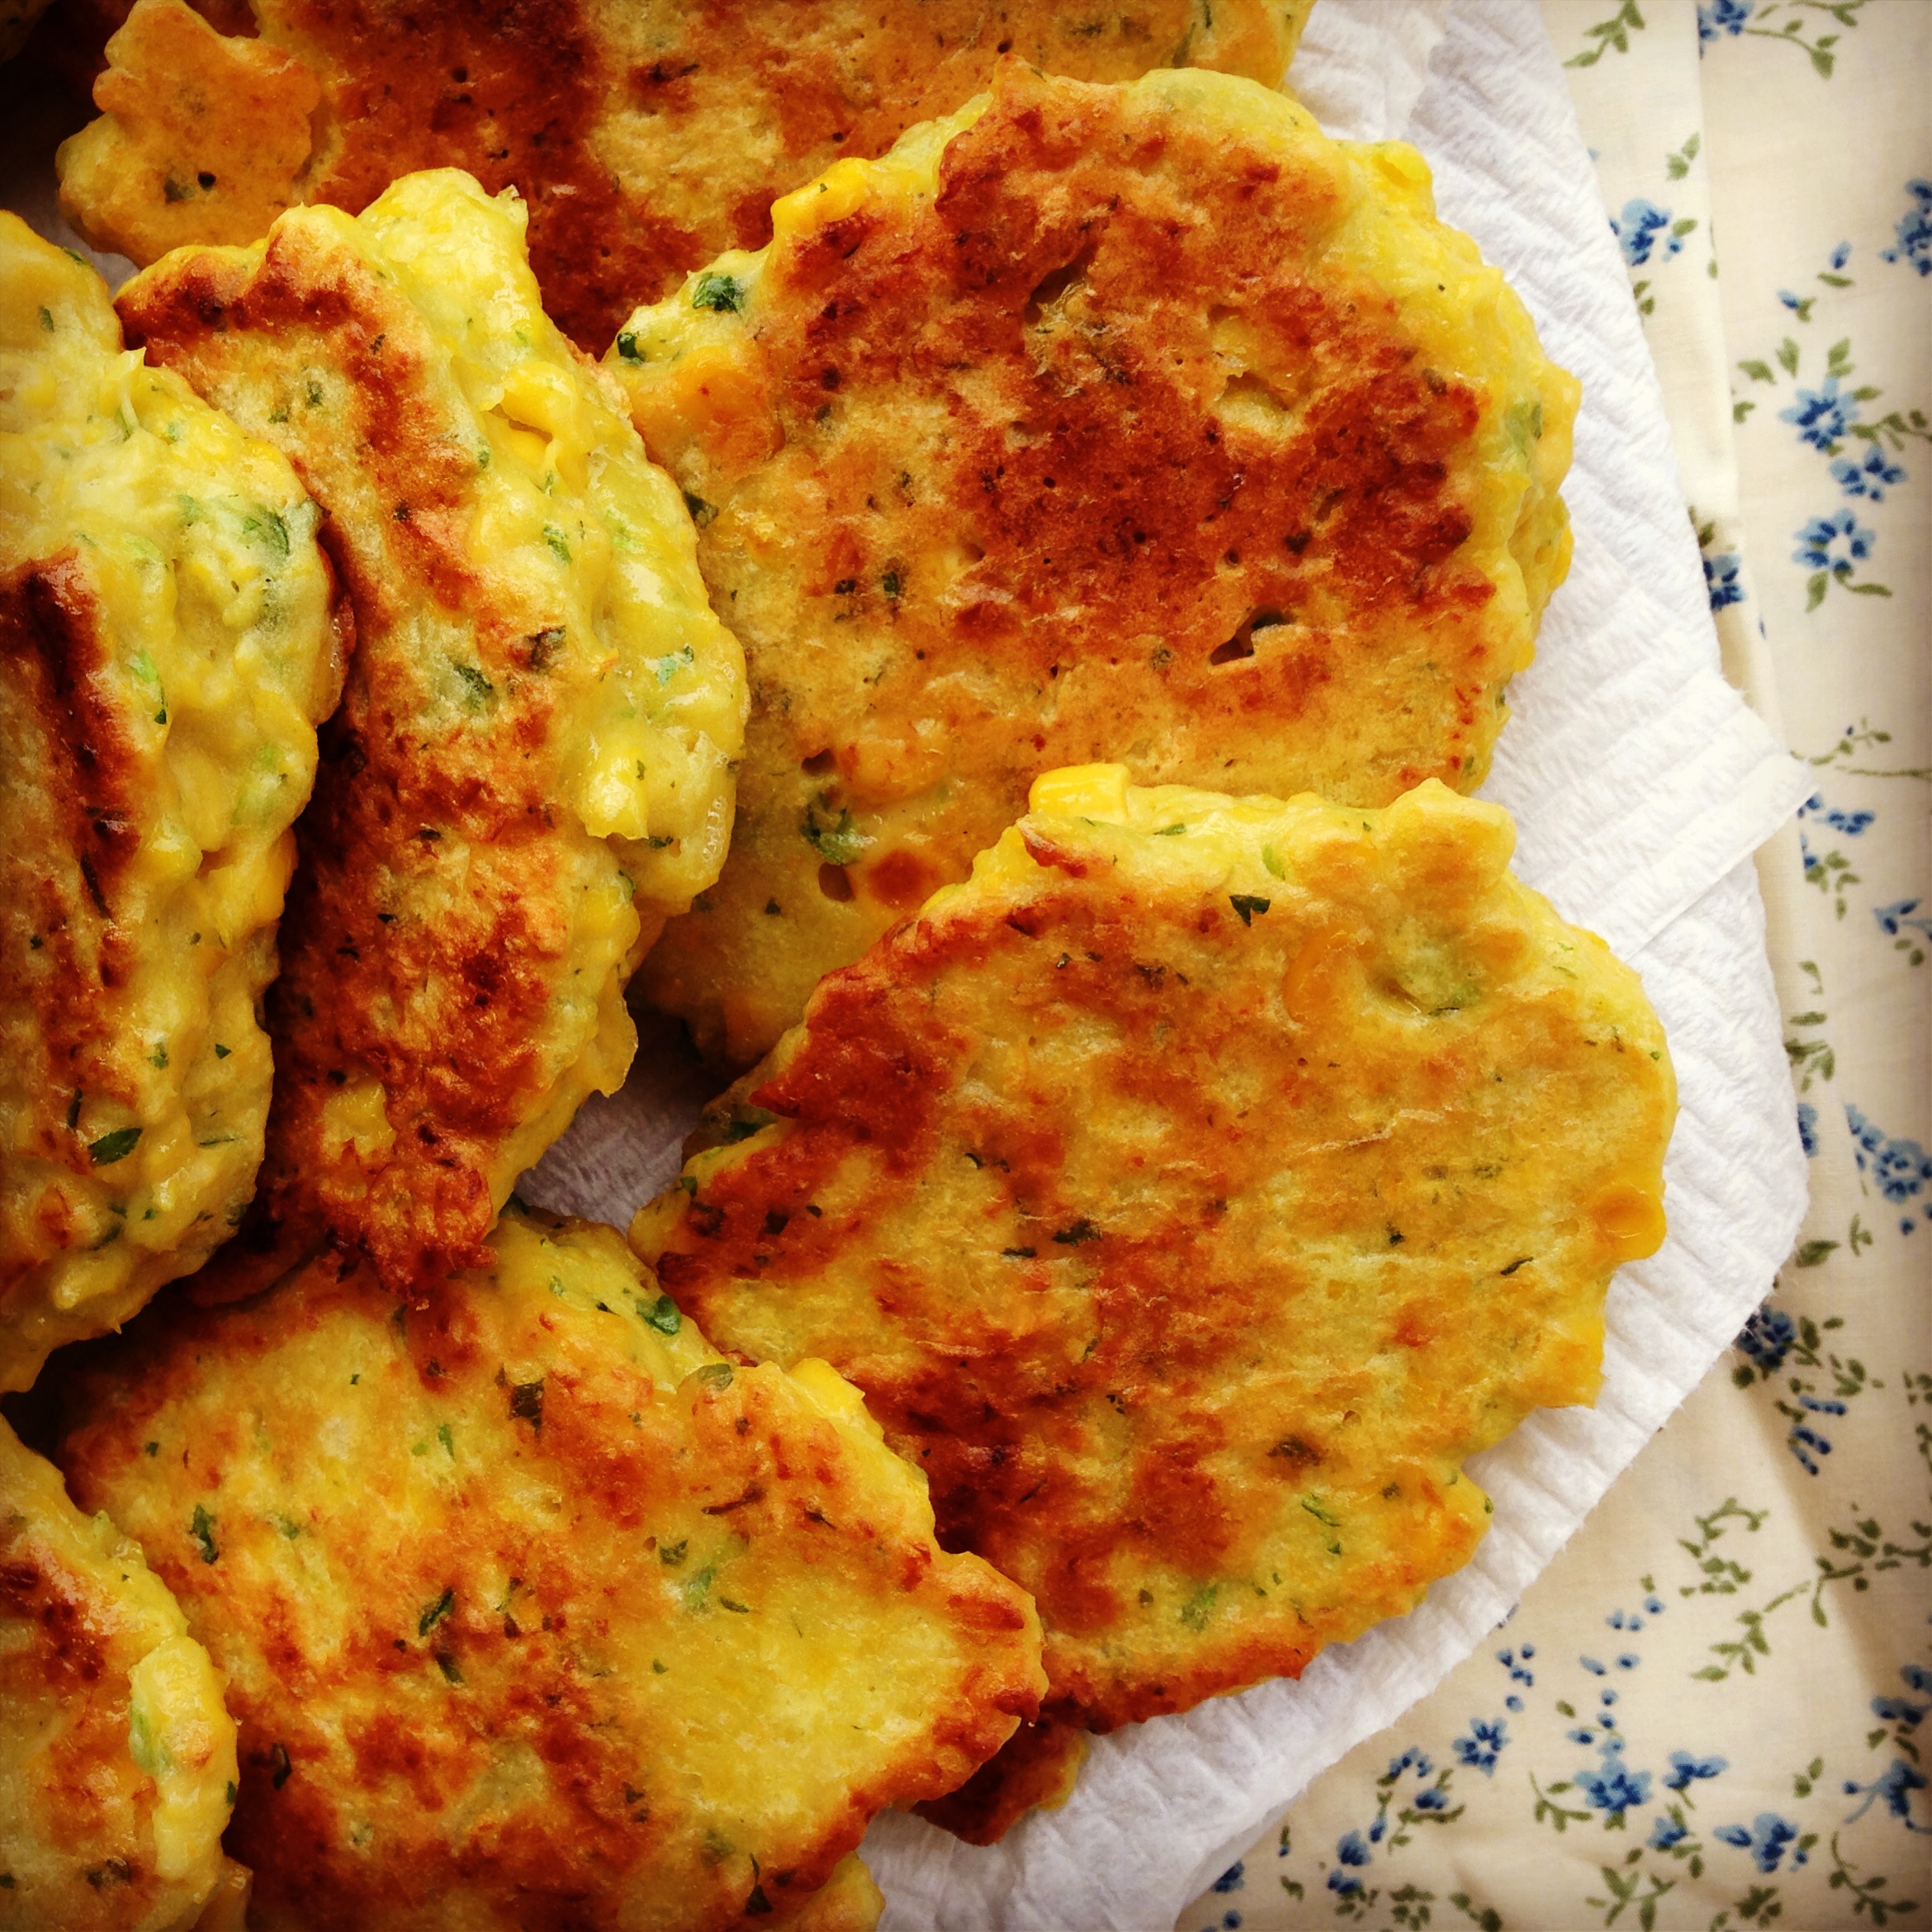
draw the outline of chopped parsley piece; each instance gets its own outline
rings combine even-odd
[[[448,1616],[453,1605],[455,1592],[452,1586],[446,1588],[439,1597],[424,1608],[419,1617],[418,1629],[419,1637],[425,1637],[432,1629]]]
[[[193,1510],[189,1532],[191,1538],[197,1544],[203,1563],[211,1566],[218,1560],[219,1551],[211,1536],[215,1521],[203,1505],[197,1503]]]
[[[544,1380],[541,1377],[531,1382],[513,1385],[510,1396],[510,1410],[513,1417],[528,1420],[535,1428],[542,1426],[544,1387]]]
[[[716,1572],[716,1565],[712,1563],[696,1573],[681,1587],[685,1607],[688,1610],[695,1611],[706,1607]]]
[[[1203,1631],[1218,1594],[1218,1584],[1209,1583],[1198,1588],[1179,1612],[1179,1617],[1185,1626],[1196,1631]]]
[[[667,1566],[680,1566],[684,1562],[688,1550],[688,1539],[682,1539],[675,1544],[661,1546],[659,1550],[660,1563]]]
[[[1099,1238],[1100,1232],[1091,1219],[1082,1217],[1067,1228],[1054,1233],[1053,1238],[1057,1244],[1073,1245]]]
[[[480,706],[495,696],[495,686],[486,675],[478,667],[463,663],[454,663],[452,668],[466,687],[466,699],[473,706]]]
[[[258,506],[254,513],[243,519],[242,528],[244,533],[261,538],[266,546],[282,559],[286,560],[291,553],[291,540],[286,525],[279,514],[266,507]]]
[[[634,330],[623,330],[618,334],[616,345],[620,357],[623,361],[636,364],[642,364],[647,359]]]
[[[732,1370],[728,1363],[720,1361],[703,1365],[694,1372],[698,1378],[708,1386],[715,1390],[721,1390],[730,1386],[732,1380]]]
[[[150,1064],[159,1070],[165,1070],[169,1063],[167,1049],[164,1042],[158,1044],[149,1058]]]
[[[225,1058],[229,1056],[232,1049],[220,1043],[215,1043],[213,1050],[217,1058]]]
[[[1312,1499],[1303,1498],[1300,1505],[1303,1509],[1328,1527],[1339,1527],[1339,1520]]]
[[[546,524],[543,528],[543,540],[561,561],[568,566],[571,561],[571,553],[565,533],[557,527],[552,524]]]
[[[143,1129],[137,1125],[113,1129],[89,1144],[88,1152],[93,1165],[97,1167],[116,1163],[131,1153],[141,1138]]]
[[[869,841],[859,830],[849,808],[841,807],[836,821],[832,818],[822,795],[808,805],[800,828],[802,836],[831,864],[842,866],[856,859]]]
[[[436,1652],[436,1661],[446,1681],[452,1684],[462,1684],[464,1681],[453,1655],[447,1650]]]
[[[437,1432],[438,1440],[447,1455],[453,1460],[454,1453],[452,1432],[450,1426],[447,1422],[438,1425]]]
[[[1239,916],[1244,927],[1250,926],[1254,914],[1268,912],[1272,901],[1267,897],[1246,894],[1230,894],[1230,904]]]
[[[743,286],[734,276],[709,270],[698,276],[692,296],[694,308],[725,313],[737,313],[742,309],[745,292]]]
[[[717,515],[717,507],[689,490],[684,492],[684,500],[695,525],[701,529],[706,528]]]
[[[1264,845],[1262,850],[1261,855],[1265,869],[1273,876],[1278,878],[1285,878],[1285,871],[1281,860],[1271,845]]]
[[[1178,835],[1186,831],[1186,822],[1178,822],[1159,829],[1154,836],[1164,836]]]
[[[661,1295],[656,1303],[647,1309],[640,1308],[641,1317],[646,1324],[666,1336],[674,1336],[679,1333],[682,1324],[681,1314],[669,1295]]]
[[[1522,1257],[1516,1260],[1499,1271],[1501,1276],[1505,1277],[1512,1276],[1524,1266],[1528,1264],[1534,1260],[1535,1257]]]
[[[531,636],[528,640],[529,650],[528,665],[533,671],[546,671],[561,654],[566,637],[565,627],[549,627]]]
[[[883,593],[888,599],[895,599],[900,596],[902,584],[900,574],[896,568],[885,572],[881,579],[881,587]]]

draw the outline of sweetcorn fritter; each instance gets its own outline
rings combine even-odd
[[[1117,765],[1043,776],[1028,814],[956,885],[817,991],[803,1024],[713,1112],[680,1186],[638,1215],[631,1238],[670,1293],[722,1347],[761,1362],[823,1357],[859,1388],[892,1444],[928,1475],[942,1541],[978,1551],[1035,1595],[1046,1631],[1047,1720],[1101,1731],[1303,1667],[1319,1650],[1406,1610],[1475,1548],[1489,1506],[1461,1465],[1537,1406],[1589,1402],[1598,1385],[1608,1279],[1662,1238],[1662,1163],[1675,1107],[1663,1035],[1633,973],[1507,873],[1514,832],[1505,813],[1429,782],[1382,811],[1129,785]]]
[[[851,1854],[874,1812],[945,1792],[995,1752],[1040,1696],[1039,1623],[1025,1593],[976,1557],[940,1550],[922,1479],[883,1445],[856,1393],[822,1363],[746,1368],[724,1362],[635,1261],[616,1230],[511,1210],[490,1238],[488,1267],[400,1305],[367,1274],[321,1262],[261,1299],[131,1330],[115,1364],[81,1384],[61,1459],[77,1494],[137,1532],[228,1679],[243,1765],[230,1849],[255,1868],[255,1932],[522,1927],[869,1926],[878,1896]]]
[[[317,513],[286,459],[197,399],[180,378],[126,351],[105,287],[93,271],[0,211],[0,1389],[25,1389],[55,1345],[115,1328],[167,1281],[197,1268],[243,1213],[260,1162],[272,1069],[256,1006],[275,967],[275,930],[295,853],[290,825],[309,797],[316,764],[316,725],[336,702],[348,636],[330,570],[315,542]]]
[[[0,1930],[22,1932],[177,1932],[220,1921],[201,1915],[246,1878],[223,1860],[220,1838],[230,1814],[237,1771],[235,1727],[224,1707],[221,1681],[168,1589],[149,1570],[138,1546],[102,1516],[84,1517],[64,1494],[58,1470],[27,1449],[0,1418]]]
[[[424,7],[394,0],[248,0],[253,33],[226,38],[179,0],[122,1],[125,16],[94,93],[103,116],[64,146],[59,161],[64,206],[90,239],[146,263],[175,245],[249,243],[285,207],[323,201],[358,211],[398,174],[461,166],[494,190],[516,185],[532,203],[531,257],[550,311],[583,348],[599,352],[636,302],[656,299],[724,248],[760,246],[769,237],[769,204],[845,154],[880,153],[911,125],[960,106],[1009,50],[1044,68],[1096,81],[1130,79],[1156,65],[1187,63],[1280,83],[1311,0],[1112,0],[1103,8],[1060,0],[552,0]]]
[[[845,162],[774,209],[775,239],[763,253],[728,255],[626,324],[608,355],[647,444],[697,504],[700,558],[715,605],[746,646],[754,696],[734,845],[722,881],[670,928],[644,971],[648,997],[689,1021],[702,1046],[742,1065],[798,1018],[812,985],[951,879],[1022,810],[1030,779],[1054,765],[1120,757],[1139,779],[1383,805],[1430,775],[1473,789],[1505,715],[1502,688],[1530,659],[1537,616],[1568,565],[1568,523],[1556,488],[1568,462],[1577,386],[1545,359],[1522,305],[1466,238],[1435,220],[1428,168],[1410,148],[1331,142],[1293,100],[1218,73],[1161,71],[1124,88],[1050,80],[1004,63],[990,96],[910,135],[878,163]]]
[[[729,832],[746,698],[741,651],[706,604],[689,515],[672,482],[650,463],[606,380],[546,319],[523,253],[523,205],[448,171],[399,181],[358,219],[328,207],[292,211],[252,249],[177,252],[121,291],[121,316],[151,356],[286,452],[324,509],[359,640],[341,712],[330,728],[282,941],[282,973],[268,1004],[277,1074],[258,1210],[222,1263],[238,1286],[258,1284],[325,1243],[367,1257],[399,1290],[485,1257],[481,1243],[498,1206],[589,1092],[620,1085],[636,1044],[623,987],[663,919],[716,878]]]

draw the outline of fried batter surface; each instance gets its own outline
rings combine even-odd
[[[246,1880],[220,1854],[236,1773],[235,1727],[224,1707],[221,1683],[201,1645],[187,1635],[181,1609],[130,1541],[102,1515],[89,1520],[69,1499],[54,1467],[26,1449],[0,1419],[0,1926],[7,1932],[171,1932],[196,1925],[206,1903]]]
[[[1099,10],[1047,0],[526,0],[424,7],[395,0],[248,0],[258,37],[225,38],[179,0],[140,0],[107,48],[110,65],[94,88],[103,116],[64,147],[59,161],[64,206],[90,239],[146,263],[181,244],[252,242],[280,209],[308,201],[359,210],[400,173],[450,165],[470,170],[493,190],[514,184],[532,202],[531,257],[551,312],[585,348],[600,351],[637,301],[655,300],[721,250],[769,240],[770,203],[845,155],[879,154],[913,124],[959,107],[1010,50],[1043,68],[1096,81],[1129,80],[1159,64],[1188,63],[1279,83],[1312,0],[1123,0]]]
[[[308,816],[270,1014],[277,1069],[261,1208],[234,1269],[265,1277],[326,1241],[367,1256],[399,1290],[485,1258],[481,1243],[516,1175],[536,1159],[590,1091],[620,1085],[636,1044],[623,982],[664,917],[715,878],[728,836],[746,698],[741,651],[708,607],[688,514],[671,481],[651,464],[604,379],[546,320],[523,253],[523,206],[447,172],[400,182],[359,219],[326,208],[293,210],[253,249],[177,253],[123,290],[121,315],[151,354],[286,452],[322,506],[355,616],[358,647]]]
[[[255,1007],[275,966],[275,930],[295,853],[290,824],[309,796],[316,765],[315,725],[335,703],[348,632],[316,539],[317,513],[286,459],[197,399],[181,379],[125,351],[106,289],[93,271],[0,212],[0,1389],[25,1389],[55,1345],[114,1328],[169,1279],[197,1269],[242,1215],[260,1161],[272,1069]]]
[[[883,1446],[855,1392],[819,1362],[785,1372],[727,1366],[642,1270],[614,1230],[509,1210],[490,1239],[489,1267],[401,1306],[367,1276],[320,1263],[261,1300],[138,1330],[113,1369],[87,1383],[62,1457],[77,1494],[136,1530],[229,1680],[243,1762],[231,1849],[254,1865],[256,1932],[605,1927],[869,1926],[878,1899],[852,1853],[874,1812],[949,1790],[997,1749],[1041,1693],[1039,1622],[1023,1593],[976,1557],[941,1552],[921,1480]]]
[[[1508,678],[1529,661],[1537,616],[1568,564],[1568,524],[1556,488],[1568,463],[1576,385],[1544,358],[1522,306],[1467,239],[1434,220],[1427,168],[1409,148],[1333,143],[1288,98],[1215,73],[1158,73],[1125,88],[1048,80],[1006,63],[991,94],[871,163],[844,163],[775,209],[776,239],[760,256],[732,255],[627,324],[609,356],[650,447],[699,503],[700,557],[716,607],[746,645],[755,696],[735,843],[722,882],[670,929],[645,971],[650,997],[689,1021],[702,1046],[743,1064],[798,1018],[812,986],[969,864],[1023,808],[1030,779],[1056,765],[1121,758],[1137,778],[1382,805],[1429,776],[1469,790],[1486,772]]]
[[[1409,1608],[1480,1540],[1489,1505],[1460,1466],[1537,1406],[1589,1402],[1598,1383],[1605,1285],[1618,1264],[1655,1249],[1675,1088],[1661,1033],[1633,973],[1506,872],[1513,834],[1505,813],[1428,783],[1382,811],[1128,785],[1117,765],[1043,777],[1030,813],[956,886],[817,990],[803,1025],[722,1103],[681,1186],[638,1215],[632,1238],[673,1295],[722,1346],[760,1361],[822,1356],[863,1390],[889,1442],[928,1474],[943,1544],[978,1551],[1035,1594],[1047,1631],[1048,1719],[1101,1731],[1303,1667],[1319,1650]]]

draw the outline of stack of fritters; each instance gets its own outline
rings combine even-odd
[[[1568,526],[1556,486],[1567,465],[1576,386],[1544,358],[1522,305],[1464,237],[1433,220],[1427,173],[1411,149],[1331,142],[1290,99],[1211,73],[1158,72],[1129,87],[1084,88],[1006,64],[992,92],[872,163],[847,162],[778,205],[766,251],[725,257],[621,330],[609,355],[647,445],[698,503],[699,557],[716,606],[746,646],[755,694],[736,836],[722,879],[668,931],[644,970],[651,999],[688,1019],[701,1044],[741,1065],[770,1048],[826,970],[849,962],[1000,835],[1041,769],[1117,756],[1139,779],[1384,804],[1428,776],[1471,789],[1486,773],[1508,680],[1530,661],[1536,619],[1568,563]]]
[[[580,346],[596,353],[637,302],[653,301],[723,248],[760,246],[769,237],[771,202],[846,154],[878,155],[913,125],[953,111],[983,86],[1002,55],[1094,82],[1125,81],[1159,65],[1188,64],[1276,83],[1291,57],[1311,0],[1118,0],[1098,8],[1053,0],[902,0],[883,7],[863,0],[665,0],[646,7],[629,0],[494,0],[428,9],[395,0],[227,0],[196,13],[178,0],[96,0],[92,12],[124,19],[94,92],[104,115],[61,154],[63,203],[92,241],[146,263],[181,244],[251,242],[287,206],[327,201],[356,212],[406,173],[448,166],[468,170],[491,192],[514,185],[531,206],[531,257],[550,312]]]
[[[169,375],[125,351],[107,292],[93,272],[0,211],[0,1390],[27,1388],[54,1346],[115,1328],[168,1280],[192,1271],[234,1230],[260,1163],[272,1067],[257,1008],[275,967],[274,934],[295,855],[290,826],[307,801],[316,765],[315,726],[335,705],[353,629],[316,539],[319,513],[287,462]]]
[[[119,1324],[170,1274],[202,1271],[36,1398],[83,1523],[30,1451],[0,1440],[0,1535],[93,1551],[83,1582],[37,1552],[0,1571],[27,1635],[4,1693],[31,1712],[73,1658],[53,1603],[128,1631],[37,1745],[0,1759],[0,1816],[33,1848],[0,1923],[234,1925],[249,1888],[263,1928],[872,1926],[883,1903],[854,1850],[878,1810],[902,1805],[982,1843],[1070,1790],[1084,1738],[1285,1673],[1413,1604],[1475,1547],[1489,1506],[1461,1466],[1538,1405],[1592,1399],[1610,1274],[1656,1246],[1674,1086],[1636,976],[1510,876],[1508,818],[1471,801],[1570,547],[1560,496],[1577,397],[1501,277],[1433,213],[1427,170],[1409,149],[1336,143],[1275,90],[1305,7],[1144,0],[1101,17],[1020,4],[447,7],[138,0],[108,47],[98,121],[62,150],[64,197],[88,234],[151,263],[109,312],[85,271],[8,229],[24,277],[0,307],[8,575],[0,586],[8,1048],[0,1210],[0,1365],[24,1387],[53,1343]],[[705,1116],[677,1186],[616,1232],[531,1212],[510,1188],[636,1048],[625,983],[746,1075]],[[290,836],[350,637],[266,999]],[[45,1794],[85,1775],[95,1810],[63,1821]]]

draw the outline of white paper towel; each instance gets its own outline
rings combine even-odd
[[[1316,1774],[1435,1686],[1502,1617],[1742,1324],[1792,1243],[1804,1203],[1805,1178],[1750,854],[1807,793],[1807,779],[1721,678],[1696,545],[1679,485],[1661,399],[1561,74],[1529,0],[1319,0],[1295,68],[1296,88],[1334,132],[1362,139],[1405,134],[1433,163],[1442,213],[1474,235],[1528,303],[1550,353],[1584,382],[1575,466],[1565,489],[1578,532],[1574,568],[1545,620],[1537,663],[1512,689],[1513,709],[1486,793],[1518,817],[1518,871],[1636,964],[1670,1036],[1683,1106],[1666,1171],[1671,1234],[1662,1251],[1613,1285],[1604,1393],[1595,1411],[1542,1412],[1471,1466],[1496,1503],[1491,1532],[1468,1569],[1436,1587],[1418,1612],[1319,1659],[1305,1675],[1097,1740],[1073,1798],[1060,1811],[1030,1817],[997,1848],[971,1849],[908,1816],[881,1818],[864,1849],[888,1896],[887,1932],[1166,1932],[1175,1915]],[[523,1189],[531,1199],[622,1221],[675,1172],[675,1138],[692,1117],[703,1084],[668,1031],[651,1029],[625,1093],[587,1109]]]

